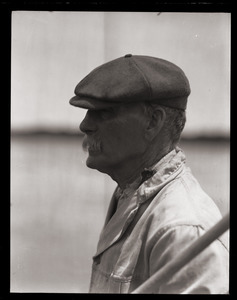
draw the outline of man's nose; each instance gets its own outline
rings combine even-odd
[[[90,133],[91,133],[97,130],[96,122],[95,121],[92,115],[92,112],[88,111],[87,111],[86,115],[79,126],[79,128],[82,132],[87,134]]]

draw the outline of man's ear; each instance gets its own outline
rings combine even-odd
[[[150,141],[152,141],[160,132],[164,125],[165,120],[166,118],[166,114],[165,110],[161,107],[157,107],[156,109],[155,107],[150,115],[149,120],[147,124],[146,133],[146,138]]]

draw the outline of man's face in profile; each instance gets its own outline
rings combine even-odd
[[[85,133],[85,138],[83,142],[84,148],[88,149],[88,157],[86,162],[87,166],[105,173],[111,173],[112,170],[120,168],[121,164],[125,164],[130,160],[137,159],[142,156],[147,147],[147,143],[145,139],[146,118],[144,117],[142,106],[138,103],[134,104],[124,104],[119,106],[96,110],[88,110],[84,119],[81,123],[80,126],[81,131]]]

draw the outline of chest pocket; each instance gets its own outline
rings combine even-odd
[[[97,267],[99,266],[93,266],[91,281],[90,289],[89,292],[92,293],[128,293],[128,292],[130,285],[130,281],[132,280],[118,278],[113,276],[113,274],[108,274],[104,273]]]
[[[141,244],[141,240],[137,240],[135,244],[133,239],[128,238],[124,243],[121,249],[119,257],[117,257],[117,262],[113,266],[110,272],[110,263],[113,264],[114,258],[114,251],[113,246],[105,251],[105,252],[102,256],[100,263],[96,260],[94,261],[92,269],[92,274],[90,288],[90,293],[128,293],[133,276],[134,270],[135,269],[140,252]]]

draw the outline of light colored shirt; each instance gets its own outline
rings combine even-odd
[[[213,201],[201,188],[199,184],[185,164],[185,154],[178,148],[165,155],[153,168],[154,175],[139,185],[140,177],[136,182],[129,186],[123,191],[117,187],[111,201],[106,218],[99,240],[96,254],[94,255],[90,287],[90,293],[129,293],[134,290],[168,262],[176,257],[184,247],[190,244],[221,219],[221,213]],[[169,281],[162,284],[156,283],[155,291],[159,294],[228,294],[229,272],[227,243],[223,235],[174,275]]]

